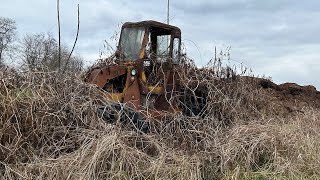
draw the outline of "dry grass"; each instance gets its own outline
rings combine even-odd
[[[320,174],[320,110],[306,107],[302,112],[283,116],[275,111],[281,111],[268,96],[255,86],[253,80],[234,76],[233,78],[218,77],[215,69],[209,68],[195,73],[198,78],[199,84],[206,84],[208,92],[208,105],[206,113],[203,117],[187,117],[177,113],[160,124],[161,129],[152,128],[151,132],[147,134],[142,134],[118,124],[107,124],[96,115],[96,103],[108,101],[98,96],[99,92],[95,87],[84,83],[80,77],[71,74],[63,76],[52,73],[16,73],[7,71],[0,73],[0,173],[1,179],[183,179],[255,179],[259,178],[282,179],[316,179]],[[159,123],[150,125],[159,127]]]

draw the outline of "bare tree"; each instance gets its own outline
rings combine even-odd
[[[16,33],[16,24],[14,20],[8,18],[0,17],[0,65],[3,64],[4,54],[10,47],[10,45],[14,40]]]
[[[44,64],[50,63],[50,59],[52,59],[54,55],[54,52],[56,47],[56,43],[54,39],[51,35],[39,34],[30,34],[25,36],[22,40],[21,45],[21,53],[22,59],[25,65],[27,65],[27,66],[29,70],[34,70]]]
[[[53,37],[51,34],[30,34],[25,36],[20,44],[21,54],[22,60],[26,66],[28,70],[35,71],[33,70],[38,70],[59,71],[60,65],[65,66],[65,71],[77,71],[81,70],[83,66],[83,62],[80,56],[71,56],[68,62],[69,56],[68,49],[63,46],[59,48],[58,42]],[[57,61],[61,58],[61,62]]]

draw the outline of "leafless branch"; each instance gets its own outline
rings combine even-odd
[[[66,64],[65,64],[63,72],[65,72],[66,69],[68,65],[73,52],[77,42],[79,34],[80,24],[80,14],[79,5],[78,3],[77,18],[77,32],[75,40],[71,51],[68,57]]]
[[[59,0],[57,0],[57,12],[58,28],[58,37],[59,35],[58,39],[59,53],[58,57],[59,55],[58,59],[59,61],[58,65],[59,63],[59,70],[60,72],[61,62],[61,36],[60,21],[60,17],[59,4]]]

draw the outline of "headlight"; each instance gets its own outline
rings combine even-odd
[[[135,71],[137,70],[133,69],[131,71],[131,75],[134,76],[135,76],[137,72]]]

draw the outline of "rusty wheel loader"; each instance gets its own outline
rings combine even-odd
[[[166,114],[176,112],[181,112],[189,116],[197,115],[203,111],[206,100],[203,92],[197,94],[197,96],[191,96],[186,89],[181,86],[181,74],[185,70],[182,65],[181,58],[181,30],[177,27],[154,21],[144,21],[140,22],[126,22],[122,27],[119,41],[115,55],[115,62],[90,69],[86,76],[85,81],[94,84],[103,91],[103,94],[111,101],[111,106],[102,106],[97,109],[98,113],[106,122],[113,122],[119,120],[123,122],[131,121],[138,130],[143,132],[147,132],[149,127],[148,123],[153,119],[161,120]],[[121,116],[119,112],[124,112]]]

